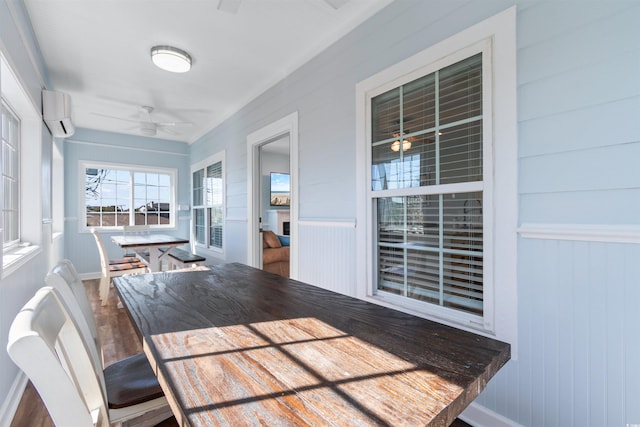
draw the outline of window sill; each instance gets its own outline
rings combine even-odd
[[[37,245],[32,245],[23,243],[3,252],[3,261],[2,278],[5,278],[13,273],[23,266],[41,252],[41,247]]]

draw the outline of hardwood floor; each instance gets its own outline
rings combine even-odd
[[[109,303],[103,307],[100,303],[98,293],[98,280],[87,280],[85,283],[88,297],[94,311],[99,336],[103,351],[103,359],[106,366],[125,357],[133,355],[142,351],[141,343],[125,311],[117,308],[117,298],[112,288],[109,295]],[[10,427],[55,427],[39,396],[30,382],[26,388]],[[456,420],[450,427],[472,427],[471,425],[461,420]],[[177,425],[174,418],[155,427],[173,427]]]

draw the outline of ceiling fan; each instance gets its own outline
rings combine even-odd
[[[218,10],[229,13],[234,14],[238,13],[242,0],[218,0]],[[337,10],[346,4],[350,0],[321,0],[335,10]]]
[[[155,136],[159,130],[173,135],[177,135],[180,133],[174,130],[176,127],[183,126],[192,126],[194,123],[186,122],[160,122],[152,120],[151,114],[154,110],[154,108],[150,106],[141,106],[139,109],[139,118],[138,120],[98,113],[93,113],[93,114],[109,118],[136,123],[139,125],[140,133],[146,136]]]

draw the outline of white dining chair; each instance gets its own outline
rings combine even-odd
[[[101,268],[101,275],[99,287],[99,294],[102,306],[106,305],[112,278],[128,274],[138,274],[147,272],[147,266],[142,262],[137,260],[132,262],[128,262],[119,264],[111,264],[100,233],[95,229],[90,229],[95,239],[100,256]]]
[[[129,399],[129,401],[117,400],[123,396],[113,396],[113,389],[105,378],[103,371],[95,363],[90,351],[91,343],[87,343],[58,292],[50,286],[45,286],[38,291],[16,316],[10,328],[7,349],[11,358],[31,381],[46,407],[55,425],[60,426],[88,426],[108,427],[112,425],[121,426],[123,422],[152,414],[144,419],[143,425],[154,425],[170,416],[166,399],[163,395]]]
[[[68,310],[76,322],[78,328],[83,335],[86,341],[95,344],[89,350],[97,365],[104,367],[104,361],[96,325],[90,303],[86,295],[84,285],[79,277],[75,268],[69,260],[62,260],[57,263],[50,272],[46,275],[45,280],[46,285],[54,288],[65,303]]]
[[[50,286],[56,289],[66,304],[74,318],[78,319],[79,329],[86,335],[87,341],[94,341],[97,353],[100,357],[99,362],[104,369],[105,364],[104,357],[92,308],[86,293],[85,286],[77,272],[73,264],[70,260],[64,259],[57,263],[45,277],[45,283]],[[131,357],[147,359],[143,352]],[[126,360],[122,360],[117,363],[124,363]]]

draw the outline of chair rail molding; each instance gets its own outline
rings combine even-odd
[[[523,223],[518,229],[519,235],[524,238],[531,239],[565,240],[613,243],[629,243],[636,244],[640,243],[640,225],[636,224],[621,224],[617,225],[603,224],[558,224],[536,223]]]

